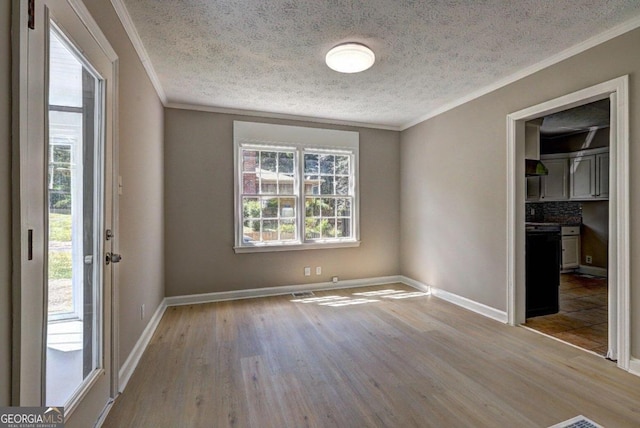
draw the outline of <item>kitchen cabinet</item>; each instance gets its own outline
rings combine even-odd
[[[569,165],[567,157],[553,158],[542,156],[541,160],[547,168],[549,172],[548,175],[541,177],[541,181],[540,200],[551,201],[568,200],[568,194]]]
[[[609,154],[608,149],[593,149],[595,150],[584,151],[571,154],[570,161],[570,193],[569,198],[572,200],[581,200],[608,199],[609,179]]]
[[[529,201],[536,201],[540,200],[541,190],[541,177],[537,176],[532,177],[526,177],[526,191],[527,189],[526,200]]]
[[[601,153],[596,155],[596,197],[600,198],[609,199],[609,153],[607,152],[605,153]]]
[[[562,246],[561,261],[561,267],[563,271],[574,269],[579,267],[580,261],[580,227],[562,227],[561,248]]]
[[[564,155],[544,155],[539,158],[548,170],[548,175],[542,176],[526,177],[526,191],[527,189],[526,199],[528,202],[535,201],[559,201],[568,199],[568,187],[569,169],[568,156]]]

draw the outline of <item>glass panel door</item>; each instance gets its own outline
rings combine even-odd
[[[101,193],[98,186],[101,182],[101,149],[99,114],[101,110],[101,81],[69,41],[52,25],[49,36],[48,169],[48,192],[47,313],[48,317],[46,341],[46,380],[45,403],[51,406],[65,406],[91,373],[99,367],[99,335],[101,318],[99,297],[101,293],[101,260],[95,257],[100,254],[100,208]]]

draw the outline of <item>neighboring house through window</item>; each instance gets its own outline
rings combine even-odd
[[[235,252],[269,251],[354,246],[359,245],[358,220],[358,164],[359,134],[354,132],[234,121],[235,190]]]

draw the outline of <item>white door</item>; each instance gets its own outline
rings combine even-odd
[[[111,256],[113,241],[106,233],[113,225],[114,130],[113,125],[116,58],[80,0],[41,0],[35,2],[34,10],[29,12],[25,2],[20,2],[20,16],[25,28],[20,28],[20,180],[20,217],[21,241],[18,354],[19,367],[17,404],[24,406],[64,406],[67,426],[92,426],[109,400],[113,389],[112,344],[112,263],[106,264],[107,255]]]

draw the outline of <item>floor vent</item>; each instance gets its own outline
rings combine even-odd
[[[302,298],[313,297],[314,295],[315,294],[311,291],[306,291],[302,292],[296,292],[292,293],[292,296],[296,298]]]
[[[596,423],[581,415],[571,419],[549,427],[550,428],[605,428],[600,425]]]

